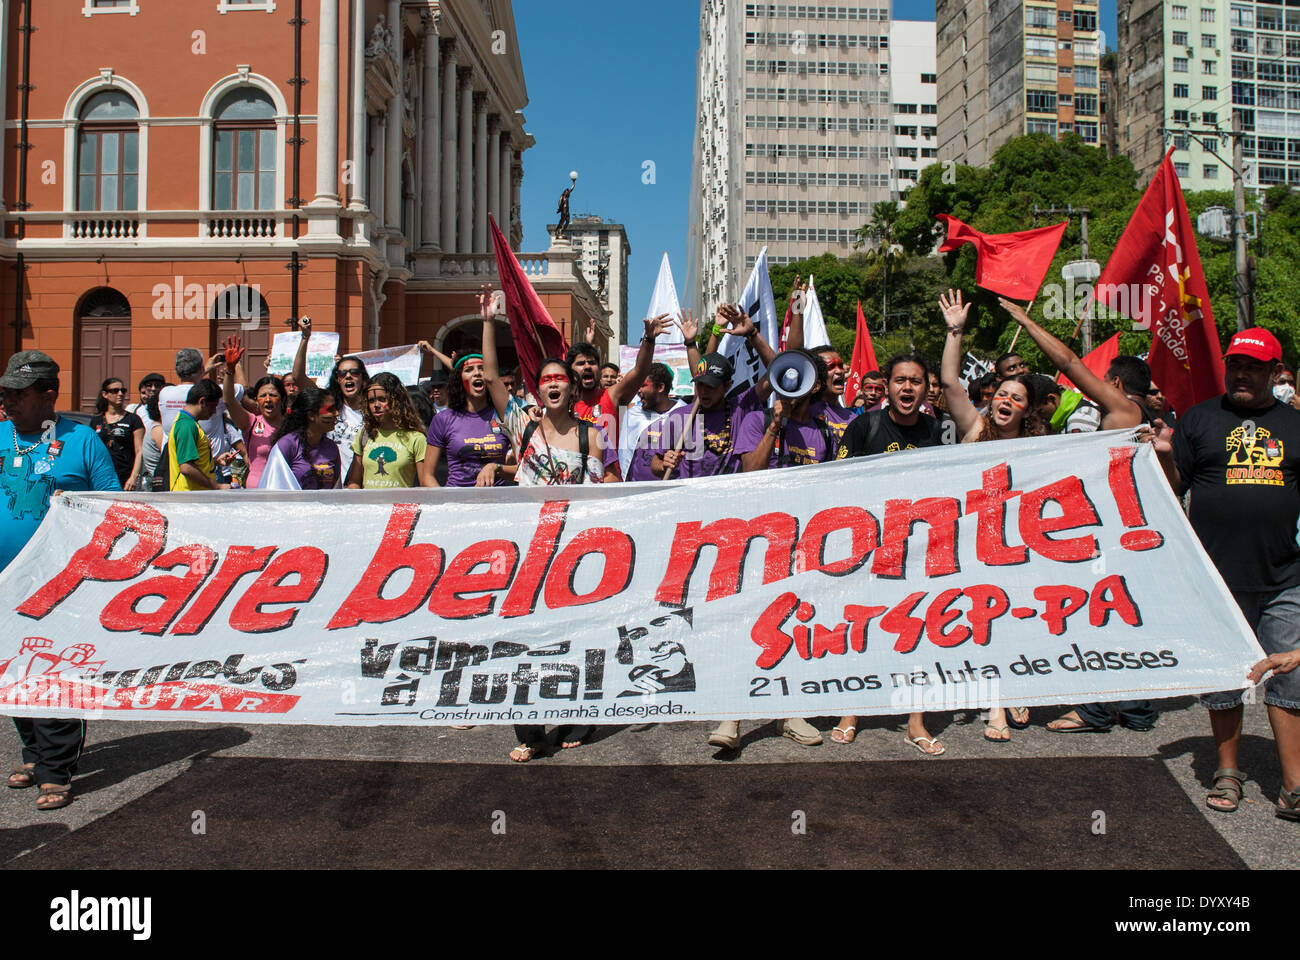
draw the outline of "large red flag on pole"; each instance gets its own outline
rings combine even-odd
[[[865,318],[859,301],[857,305],[857,320],[856,337],[849,372],[847,376],[844,396],[846,405],[851,405],[860,391],[863,377],[868,372],[878,369],[874,348]]]
[[[1197,403],[1224,393],[1224,363],[1208,292],[1188,212],[1171,159],[1172,147],[1157,171],[1100,276],[1095,287],[1095,301],[1132,319],[1136,328],[1152,330],[1152,346],[1147,359],[1154,379],[1160,386],[1172,407],[1181,414]]]
[[[1067,223],[1037,229],[996,235],[982,233],[946,213],[936,217],[947,225],[947,237],[939,252],[949,252],[967,243],[974,244],[977,250],[976,282],[979,286],[1014,300],[1031,301],[1035,298],[1060,244]]]
[[[563,357],[568,348],[563,334],[554,323],[491,214],[488,214],[501,289],[504,295],[507,315],[510,325],[515,349],[526,385],[533,396],[538,394],[538,376],[542,360],[554,356]]]
[[[1105,379],[1105,375],[1111,364],[1119,354],[1119,332],[1081,358],[1083,365],[1091,372],[1101,379]],[[1070,389],[1079,389],[1063,374],[1058,374],[1057,382]]]

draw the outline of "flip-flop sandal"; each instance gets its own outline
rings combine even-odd
[[[534,755],[534,748],[526,745],[519,745],[510,752],[509,757],[513,762],[522,763],[530,762]],[[517,758],[516,753],[522,753],[525,755]]]
[[[69,805],[72,801],[71,784],[61,785],[40,785],[36,805],[38,810],[45,811],[58,809]],[[53,798],[49,802],[41,803],[47,798]]]
[[[1281,794],[1275,812],[1276,816],[1283,819],[1300,822],[1300,786],[1295,789]]]
[[[982,737],[988,742],[1000,744],[1006,744],[1011,742],[1010,732],[1008,726],[996,726],[988,725]],[[988,734],[995,733],[1005,734],[1005,737],[993,737]]]
[[[1018,730],[1027,728],[1029,725],[1029,708],[1025,707],[1008,707],[1006,710],[1007,723],[1013,728]],[[1015,719],[1017,710],[1023,711],[1025,720],[1019,722]]]
[[[1213,788],[1206,796],[1206,806],[1217,812],[1224,813],[1233,813],[1239,808],[1243,795],[1244,782],[1248,779],[1247,774],[1231,768],[1225,768],[1214,771]],[[1230,806],[1217,806],[1209,802],[1213,799],[1221,799],[1229,801]]]
[[[33,766],[20,765],[13,768],[6,782],[9,789],[25,789],[34,786],[36,782]]]
[[[940,744],[938,736],[918,736],[918,738],[912,738],[906,734],[902,735],[902,741],[910,744],[928,757],[941,757],[947,752],[944,744]],[[940,748],[932,752],[919,745],[927,742],[932,747],[938,742]]]
[[[1079,721],[1077,726],[1063,727],[1054,727],[1049,724],[1044,726],[1048,731],[1054,733],[1066,734],[1085,733],[1106,733],[1110,732],[1111,726],[1095,726]]]
[[[855,740],[856,730],[856,726],[850,725],[846,727],[834,727],[831,734],[831,738],[832,742],[848,745]],[[839,734],[838,738],[835,734]]]

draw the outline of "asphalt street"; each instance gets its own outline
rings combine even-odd
[[[931,728],[948,747],[945,757],[926,758],[904,742],[901,718],[863,718],[855,744],[830,743],[831,718],[813,721],[828,734],[822,746],[804,747],[781,737],[776,723],[742,722],[742,749],[722,752],[705,744],[711,725],[697,722],[600,727],[582,748],[553,752],[520,766],[506,758],[515,741],[510,728],[247,726],[112,721],[92,722],[71,807],[39,813],[34,790],[0,790],[0,863],[11,869],[75,868],[478,867],[697,867],[918,868],[1294,869],[1300,867],[1300,826],[1273,817],[1280,773],[1263,704],[1248,705],[1240,766],[1251,776],[1242,808],[1232,816],[1209,811],[1203,801],[1215,764],[1205,711],[1187,698],[1165,702],[1155,730],[1062,736],[1042,727],[1064,710],[1035,708],[1031,726],[1002,746],[984,741],[982,713],[933,714]],[[17,763],[17,734],[4,723],[0,746]]]

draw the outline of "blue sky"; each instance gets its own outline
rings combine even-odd
[[[514,13],[530,104],[525,108],[526,128],[538,143],[525,154],[522,190],[523,249],[528,252],[544,251],[550,242],[545,225],[555,221],[555,205],[572,169],[581,175],[571,201],[572,215],[591,213],[624,224],[632,251],[629,267],[629,327],[632,332],[647,307],[662,253],[668,251],[680,297],[687,273],[686,244],[695,105],[696,59],[699,40],[699,0],[515,0]],[[896,19],[934,20],[934,0],[895,0],[893,14]],[[1115,44],[1115,0],[1101,0],[1101,20],[1110,46]],[[647,161],[653,163],[653,183],[644,183]]]

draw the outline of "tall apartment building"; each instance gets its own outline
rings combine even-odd
[[[572,218],[568,233],[569,239],[578,257],[577,266],[591,288],[596,291],[602,304],[610,313],[611,338],[606,356],[617,358],[617,345],[628,343],[628,261],[631,252],[624,225],[590,215],[580,215]],[[603,263],[606,275],[602,294],[599,278]]]
[[[0,104],[0,267],[0,364],[13,352],[41,348],[62,367],[60,407],[88,407],[109,375],[133,385],[151,370],[170,374],[176,349],[195,346],[211,354],[226,335],[240,334],[248,347],[246,370],[256,377],[273,334],[293,312],[311,314],[319,331],[338,331],[344,354],[429,339],[448,352],[478,338],[476,290],[497,273],[487,226],[489,212],[519,246],[522,157],[533,142],[520,111],[528,102],[510,0],[308,0],[297,22],[292,1],[263,0],[80,0],[62,3],[0,3],[0,70],[7,96]],[[552,312],[580,326],[604,313],[569,254],[522,254]]]
[[[1099,143],[1099,74],[1100,42],[1097,2],[1080,0],[936,0],[939,159],[980,166],[987,164],[998,147],[1012,138],[1031,132],[1057,136],[1076,131],[1087,143]]]
[[[1231,131],[1234,111],[1241,118],[1246,186],[1259,191],[1283,182],[1300,188],[1300,6],[1225,0],[1120,0],[1118,9],[1120,96],[1120,148],[1131,158],[1142,179],[1149,179],[1169,146],[1174,146],[1173,162],[1184,190],[1231,190],[1232,173],[1223,161],[1232,161],[1232,142],[1225,134]]]
[[[937,115],[936,32],[933,21],[895,21],[891,22],[889,32],[891,102],[893,111],[892,146],[892,190],[900,195],[917,182],[921,170],[935,162],[938,156]]]
[[[762,246],[768,246],[770,264],[791,262],[830,252],[843,256],[852,251],[853,231],[868,221],[873,204],[891,196],[890,149],[893,122],[889,76],[889,9],[887,3],[871,4],[871,0],[840,0],[854,5],[741,3],[730,0],[701,0],[698,104],[686,299],[696,310],[739,297],[746,276]]]

